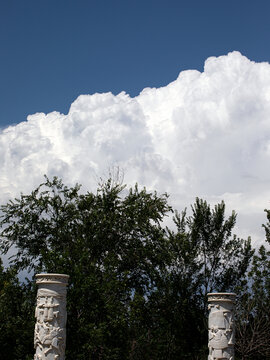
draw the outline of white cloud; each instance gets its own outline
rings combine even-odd
[[[146,185],[148,189],[156,189],[160,192],[167,191],[171,196],[171,203],[180,210],[191,204],[196,196],[202,197],[214,204],[222,199],[226,202],[228,210],[235,209],[239,214],[238,233],[245,235],[251,234],[257,242],[264,237],[261,227],[266,218],[263,209],[270,207],[270,169],[268,165],[270,158],[270,63],[254,63],[236,51],[225,56],[208,58],[202,73],[195,70],[183,71],[175,81],[162,88],[148,88],[143,90],[139,96],[132,98],[123,92],[115,96],[110,93],[79,96],[71,105],[69,113],[65,115],[55,112],[47,114],[40,113],[28,116],[27,121],[0,131],[0,196],[3,202],[21,191],[29,192],[43,180],[43,174],[61,176],[66,184],[81,183],[90,190],[95,190],[97,177],[101,176],[111,167],[116,165],[123,169],[125,174],[125,182],[132,184],[137,181],[141,185]]]

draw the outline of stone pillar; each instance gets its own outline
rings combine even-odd
[[[65,360],[66,324],[66,288],[69,276],[62,274],[36,274],[36,282],[38,286],[36,310],[35,313],[36,321],[34,337],[34,346],[36,350],[34,360]]]
[[[209,320],[208,325],[209,343],[208,341],[209,353],[208,360],[234,360],[234,342],[235,344],[234,335],[235,330],[234,327],[234,307],[236,294],[232,293],[209,293],[208,298]]]

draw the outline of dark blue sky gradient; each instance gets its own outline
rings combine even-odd
[[[238,50],[253,61],[269,61],[270,57],[269,37],[270,31],[270,0],[249,1],[239,0],[214,1],[147,0],[7,0],[0,3],[0,127],[25,121],[28,114],[39,112],[48,112],[56,110],[67,114],[71,102],[80,94],[111,91],[116,94],[123,90],[135,97],[144,87],[158,87],[163,86],[176,79],[180,71],[187,69],[197,69],[202,71],[205,59],[211,56],[226,55],[229,51]]]

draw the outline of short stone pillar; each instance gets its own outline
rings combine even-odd
[[[36,350],[34,360],[65,360],[66,327],[66,293],[69,275],[61,274],[36,274],[36,282],[38,286],[36,310],[35,313],[36,321],[34,337],[34,346]]]
[[[208,298],[209,320],[208,325],[209,343],[208,341],[209,353],[208,360],[234,360],[234,345],[235,341],[234,316],[234,307],[236,294],[232,293],[209,293]]]

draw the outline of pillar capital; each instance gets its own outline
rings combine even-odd
[[[233,303],[234,305],[235,301],[236,295],[235,293],[208,293],[207,295],[209,304],[210,303],[219,302],[224,302]]]
[[[43,283],[50,284],[56,284],[60,285],[67,286],[69,277],[70,276],[65,274],[47,273],[41,273],[35,275],[37,284],[45,284]]]

